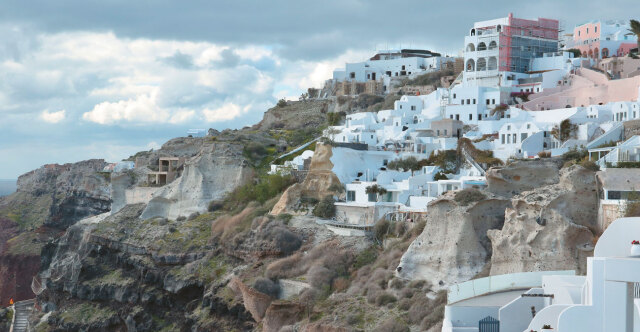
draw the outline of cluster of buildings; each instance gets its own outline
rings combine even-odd
[[[468,138],[477,150],[491,151],[494,157],[505,161],[512,158],[534,158],[560,155],[572,149],[595,149],[624,139],[624,122],[640,119],[640,61],[629,57],[618,57],[602,60],[602,46],[598,47],[598,57],[583,53],[582,58],[560,48],[560,26],[557,20],[540,18],[536,20],[519,19],[510,14],[506,17],[475,23],[464,38],[462,58],[443,57],[433,52],[416,50],[384,51],[365,62],[346,65],[346,69],[336,70],[332,81],[347,84],[380,83],[387,89],[393,77],[413,76],[441,70],[444,64],[462,63],[461,73],[449,86],[436,89],[428,94],[404,95],[394,103],[393,109],[349,114],[342,125],[329,127],[323,135],[336,143],[331,160],[337,175],[346,188],[346,201],[336,203],[338,222],[357,225],[370,225],[384,217],[406,217],[416,213],[426,213],[427,203],[447,191],[485,186],[484,169],[467,151],[462,151],[460,167],[426,166],[419,170],[387,169],[388,162],[413,157],[420,160],[457,148],[459,138]],[[621,32],[628,26],[596,23],[597,29],[582,25],[576,28],[570,47],[592,34],[619,41],[627,37]],[[600,149],[596,162],[604,165],[607,154],[614,149]],[[619,42],[614,54],[627,54],[629,47]],[[559,134],[562,121],[570,123],[568,136]],[[610,59],[617,59],[616,68],[609,71]]]

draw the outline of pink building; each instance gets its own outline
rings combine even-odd
[[[576,48],[582,52],[582,56],[597,59],[605,58],[613,56],[626,56],[632,48],[636,48],[637,44],[634,36],[628,36],[629,23],[617,21],[593,21],[575,27],[573,34],[573,42],[566,48]]]

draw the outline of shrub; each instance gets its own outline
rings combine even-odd
[[[355,260],[354,265],[353,264],[354,269],[359,269],[366,265],[368,265],[372,263],[377,259],[378,255],[376,248],[371,246],[366,249],[362,251],[356,256]]]
[[[225,209],[229,211],[236,211],[245,207],[249,202],[256,201],[262,204],[282,192],[288,187],[294,183],[295,179],[289,175],[272,174],[260,177],[257,181],[257,183],[248,183],[235,189],[226,196],[222,203]]]
[[[331,285],[332,281],[335,276],[334,272],[323,266],[315,265],[310,268],[307,273],[307,279],[311,285],[317,288],[323,288],[324,286]]]
[[[377,296],[375,300],[375,304],[378,306],[384,306],[390,303],[393,303],[397,301],[397,298],[391,294],[387,292],[383,292]]]
[[[421,169],[422,166],[415,157],[409,157],[404,159],[399,159],[388,162],[387,167],[388,169],[395,170],[411,171],[412,173]]]
[[[331,195],[327,195],[317,204],[313,211],[314,215],[321,218],[334,218],[336,210],[333,197]]]
[[[279,100],[277,104],[278,107],[282,108],[287,106],[287,102],[286,99],[283,98]]]
[[[372,331],[375,332],[408,332],[411,330],[410,329],[408,325],[397,318],[392,317],[386,320]]]
[[[214,212],[222,208],[223,208],[223,202],[214,200],[208,203],[208,212]]]
[[[434,181],[442,180],[446,180],[449,178],[441,171],[440,171],[434,175]]]
[[[640,168],[640,162],[618,162],[616,166],[616,168]]]
[[[344,277],[338,277],[333,281],[333,285],[332,287],[335,292],[342,292],[348,289],[348,288],[350,284],[349,279]]]
[[[624,209],[624,216],[627,217],[639,217],[640,215],[640,193],[634,191],[629,193],[627,198],[627,202]]]
[[[480,201],[486,198],[486,195],[478,190],[473,188],[468,188],[460,191],[455,194],[454,200],[461,205],[465,206],[471,204],[469,203]]]
[[[381,219],[375,224],[374,229],[374,234],[375,238],[379,241],[381,241],[385,238],[389,231],[390,227],[390,222],[385,219]]]
[[[412,230],[412,234],[415,236],[419,236],[423,231],[426,226],[426,220],[420,220],[414,227]]]
[[[586,169],[596,172],[600,170],[600,167],[594,162],[586,159],[579,162],[579,165],[585,168]]]
[[[330,112],[332,113],[327,113],[327,121],[330,126],[336,126],[340,124],[346,116],[346,112]]]
[[[302,244],[302,238],[285,227],[276,224],[276,225],[271,224],[267,231],[261,232],[260,236],[262,239],[269,240],[273,243],[275,248],[279,249],[284,255],[289,255],[299,249]]]
[[[267,278],[260,277],[255,280],[253,287],[254,288],[260,292],[270,296],[274,298],[277,298],[280,290],[280,288],[278,284]]]

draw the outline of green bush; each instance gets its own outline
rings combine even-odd
[[[277,104],[278,107],[282,108],[287,106],[287,101],[283,98],[279,100]]]
[[[455,194],[454,200],[461,205],[465,206],[471,204],[469,203],[480,201],[486,198],[486,195],[478,190],[473,188],[468,188],[460,191]]]
[[[441,171],[440,171],[434,175],[434,181],[442,180],[446,180],[449,178]]]
[[[616,166],[616,168],[640,168],[640,162],[618,162]]]
[[[397,301],[397,298],[391,294],[387,292],[383,292],[377,296],[375,300],[375,304],[378,306],[384,306],[390,303],[393,303]]]
[[[600,168],[595,162],[585,159],[578,163],[581,166],[589,170],[596,172],[600,170]]]
[[[375,237],[378,241],[382,241],[386,236],[388,233],[390,229],[390,222],[385,219],[381,219],[375,224],[374,229],[374,233]]]
[[[359,269],[376,261],[376,260],[378,256],[378,252],[375,247],[372,246],[360,252],[356,257],[353,266],[355,270]]]
[[[313,211],[314,215],[321,218],[334,218],[336,210],[333,197],[331,195],[327,195],[317,204]]]
[[[345,118],[347,113],[343,112],[330,112],[332,113],[327,113],[327,121],[330,126],[336,126],[340,124]]]
[[[409,158],[393,160],[388,163],[387,166],[388,169],[394,170],[411,171],[412,173],[419,170],[423,167],[418,160],[414,157],[407,157]]]
[[[271,174],[260,177],[256,183],[249,183],[242,186],[238,187],[227,195],[221,204],[227,211],[236,211],[245,207],[249,202],[256,201],[262,204],[282,192],[288,187],[294,183],[295,179],[289,175]]]

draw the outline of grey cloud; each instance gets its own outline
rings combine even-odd
[[[194,68],[193,58],[189,55],[183,53],[177,50],[172,56],[159,58],[161,61],[169,65],[179,69],[190,69]]]
[[[506,16],[510,11],[520,17],[554,17],[565,20],[567,29],[582,20],[598,17],[627,19],[630,9],[637,8],[637,0],[582,1],[578,7],[571,1],[543,0],[533,3],[505,0],[486,2],[457,1],[437,3],[420,0],[390,1],[375,1],[334,0],[309,2],[305,1],[213,1],[201,0],[185,2],[93,1],[56,1],[38,0],[27,2],[20,0],[5,0],[0,18],[4,22],[28,22],[48,31],[63,31],[76,30],[113,31],[118,35],[137,38],[192,40],[219,43],[281,45],[281,55],[297,59],[325,59],[336,55],[348,48],[373,48],[377,45],[413,44],[430,46],[441,51],[455,51],[460,48],[461,38],[474,21]]]

